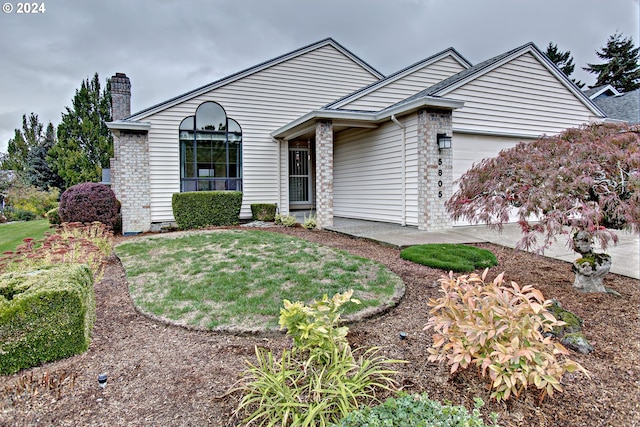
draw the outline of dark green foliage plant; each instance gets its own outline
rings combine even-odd
[[[572,74],[575,68],[575,64],[573,62],[573,58],[570,51],[563,52],[559,50],[557,45],[550,42],[545,53],[550,60],[568,77]],[[585,85],[585,83],[571,79],[579,88],[583,88]]]
[[[77,184],[67,189],[60,197],[59,215],[62,222],[70,222],[91,223],[97,221],[102,223],[111,228],[115,225],[118,217],[118,202],[113,191],[109,186],[102,184],[90,182]]]
[[[204,228],[210,226],[222,226],[235,225],[239,223],[239,216],[242,203],[242,199],[243,193],[238,191],[200,191],[192,192],[174,193],[172,199],[172,206],[174,217],[178,226],[181,230]]]
[[[87,78],[76,92],[72,102],[72,107],[66,107],[66,112],[62,113],[62,119],[57,130],[57,141],[48,153],[48,159],[54,172],[62,179],[64,188],[68,188],[76,184],[84,182],[100,182],[103,168],[109,168],[110,160],[113,155],[113,136],[105,124],[111,121],[111,99],[110,84],[108,80],[105,90],[101,90],[97,72],[91,80]]]
[[[383,403],[374,407],[367,407],[351,412],[333,427],[360,427],[364,426],[371,427],[407,426],[416,427],[477,427],[496,426],[497,414],[491,413],[492,424],[485,424],[481,416],[480,409],[485,403],[477,397],[474,403],[474,408],[470,414],[464,406],[453,406],[449,404],[442,405],[441,403],[429,399],[427,393],[410,395],[405,393],[400,393],[397,397],[388,399]]]
[[[461,272],[469,272],[494,266],[498,264],[497,260],[494,254],[490,251],[472,246],[460,244],[423,244],[409,247],[401,251],[401,258],[417,263],[431,267],[448,271]]]
[[[589,64],[583,69],[588,72],[597,74],[597,81],[593,87],[603,86],[609,84],[616,88],[619,92],[629,92],[634,90],[640,88],[640,48],[634,46],[632,37],[623,37],[623,33],[616,33],[609,37],[605,46],[600,51],[596,51],[596,55],[601,59],[607,61],[602,64]]]
[[[274,221],[277,208],[277,205],[272,203],[262,203],[258,204],[251,204],[252,220],[263,221]]]
[[[80,264],[61,264],[35,270],[10,272],[0,276],[0,374],[5,375],[49,361],[61,359],[84,352],[89,346],[92,327],[95,320],[95,300],[93,284],[93,276],[88,266]]]

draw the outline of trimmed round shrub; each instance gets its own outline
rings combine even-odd
[[[367,426],[371,427],[402,426],[427,427],[431,426],[448,427],[478,427],[495,426],[497,415],[491,413],[492,423],[487,425],[483,420],[479,408],[484,405],[481,399],[475,398],[475,408],[470,412],[462,406],[443,405],[436,401],[430,400],[426,394],[419,394],[411,395],[400,393],[399,397],[387,399],[384,403],[372,408],[366,407],[352,412],[338,423],[336,427],[354,427]]]
[[[66,190],[62,195],[60,199],[59,210],[59,215],[62,222],[74,222],[89,223],[98,221],[106,225],[111,229],[116,224],[118,213],[118,202],[114,193],[109,186],[103,184],[87,182],[75,185]]]
[[[255,204],[251,204],[252,220],[256,221],[274,221],[275,215],[276,215],[277,205],[273,203],[257,203]]]
[[[475,270],[488,268],[498,264],[497,260],[494,254],[490,251],[472,246],[460,244],[423,244],[409,247],[400,252],[401,258],[430,267],[440,269],[447,271],[462,272],[471,272]]]

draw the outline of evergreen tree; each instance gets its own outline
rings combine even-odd
[[[546,52],[545,52],[549,59],[568,77],[572,74],[575,68],[575,64],[573,63],[573,59],[570,51],[563,52],[559,50],[556,44],[549,42]],[[570,80],[580,88],[584,87],[585,83],[573,79]]]
[[[72,101],[72,108],[67,107],[57,131],[57,141],[50,151],[48,156],[52,163],[53,170],[62,178],[64,188],[83,182],[100,182],[102,168],[108,168],[110,159],[113,155],[113,138],[105,123],[111,121],[111,97],[109,80],[102,92],[97,72],[92,80],[88,79],[82,82],[81,87],[76,93]]]
[[[595,52],[599,58],[608,61],[603,64],[587,64],[584,70],[598,75],[595,85],[589,87],[595,87],[609,84],[616,88],[619,92],[628,92],[640,88],[640,75],[639,54],[640,48],[635,48],[631,37],[623,38],[623,35],[616,33],[608,39],[606,46]]]
[[[48,156],[49,152],[56,142],[56,130],[52,123],[48,123],[44,138],[41,143],[30,151],[27,159],[28,165],[27,178],[30,184],[43,190],[47,190],[51,188],[61,188],[63,183],[60,177],[52,170]]]
[[[43,126],[39,121],[37,114],[31,113],[29,116],[23,115],[23,120],[22,129],[15,129],[14,138],[10,139],[8,143],[6,155],[2,162],[1,169],[8,170],[13,170],[19,177],[24,177],[29,167],[28,158],[30,151],[39,145],[43,139]]]

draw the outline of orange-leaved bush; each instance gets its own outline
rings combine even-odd
[[[499,401],[508,399],[512,396],[517,396],[531,385],[540,390],[540,401],[547,395],[552,396],[555,390],[562,391],[560,381],[565,372],[581,371],[588,376],[587,371],[579,364],[565,357],[569,352],[549,334],[553,327],[564,325],[547,310],[552,301],[545,301],[541,292],[530,285],[521,287],[515,281],[505,285],[504,272],[490,282],[485,282],[488,269],[481,276],[475,274],[454,277],[452,273],[440,279],[442,297],[428,301],[431,316],[424,329],[434,329],[433,344],[429,349],[429,361],[444,362],[451,366],[451,374],[475,364],[481,377],[489,377],[492,390],[491,397]]]

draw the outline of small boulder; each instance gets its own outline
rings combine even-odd
[[[574,351],[579,352],[583,354],[587,354],[591,353],[594,349],[587,340],[581,332],[575,332],[566,334],[562,337],[561,342],[564,346]]]

